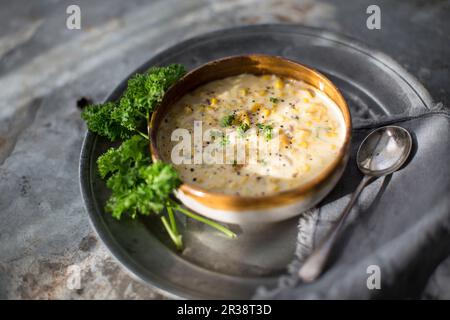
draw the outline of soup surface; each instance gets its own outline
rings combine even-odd
[[[343,144],[345,137],[345,126],[343,117],[338,106],[322,92],[303,82],[271,75],[258,76],[250,74],[243,74],[207,83],[181,98],[167,113],[160,126],[157,138],[158,149],[164,161],[171,162],[178,171],[183,182],[194,185],[213,192],[258,197],[299,187],[315,178],[333,162]]]

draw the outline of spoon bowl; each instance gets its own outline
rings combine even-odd
[[[412,147],[412,139],[409,132],[403,128],[398,126],[385,126],[387,127],[382,127],[372,132],[364,139],[359,148],[356,159],[359,170],[366,175],[379,177],[393,172],[399,169],[404,163],[410,154]]]

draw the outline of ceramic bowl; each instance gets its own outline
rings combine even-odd
[[[342,113],[345,125],[345,135],[344,142],[333,162],[327,167],[312,181],[297,188],[272,194],[262,197],[248,197],[212,192],[184,182],[175,193],[176,197],[187,207],[200,214],[212,219],[228,223],[239,224],[258,224],[271,223],[288,219],[300,214],[316,205],[333,189],[342,175],[349,157],[349,149],[351,137],[351,118],[348,106],[341,94],[334,84],[322,74],[310,68],[296,62],[277,56],[255,55],[247,55],[245,56],[234,56],[212,61],[201,66],[189,72],[168,90],[161,103],[153,114],[149,124],[149,131],[151,139],[150,148],[153,160],[161,160],[156,139],[159,126],[166,112],[182,97],[205,83],[231,76],[247,73],[259,75],[266,74],[273,74],[283,77],[303,81],[322,91],[336,103]]]

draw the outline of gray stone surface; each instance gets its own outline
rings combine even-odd
[[[77,1],[82,10],[82,30],[67,30],[65,26],[65,8],[76,1],[34,1],[3,1],[0,6],[0,146],[0,298],[54,299],[107,298],[141,299],[164,298],[151,288],[135,281],[118,266],[94,235],[83,207],[78,185],[78,158],[85,129],[75,103],[82,95],[99,102],[127,75],[157,52],[181,40],[204,32],[237,25],[272,22],[296,23],[325,28],[352,36],[390,55],[422,81],[435,100],[448,105],[450,101],[450,45],[450,1],[313,1],[251,0],[217,1],[200,0],[186,1],[145,1],[141,0]],[[450,277],[448,260],[437,269],[424,293],[424,298],[450,298]],[[382,30],[371,31],[366,28],[366,9],[369,4],[378,4],[382,11]],[[69,288],[74,265],[81,271],[81,288],[76,290]]]

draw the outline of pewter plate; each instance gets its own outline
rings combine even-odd
[[[88,132],[85,138],[80,157],[80,182],[82,195],[94,229],[118,261],[138,279],[153,286],[167,295],[176,298],[219,299],[249,299],[258,286],[272,287],[294,256],[296,237],[296,218],[273,225],[242,229],[238,226],[229,226],[240,235],[232,241],[209,228],[178,216],[184,234],[185,250],[179,254],[175,251],[157,218],[123,219],[117,222],[102,210],[109,193],[104,182],[99,178],[95,162],[99,155],[113,145],[104,139]],[[153,66],[180,63],[191,69],[209,61],[226,56],[257,53],[283,56],[314,68],[327,75],[340,89],[348,103],[353,118],[371,118],[381,115],[401,113],[413,108],[430,108],[433,101],[421,84],[392,59],[349,38],[323,30],[292,25],[259,25],[222,30],[193,38],[167,49],[152,58],[133,73],[142,72]],[[120,96],[126,86],[127,79],[123,79],[107,100],[115,100]]]

